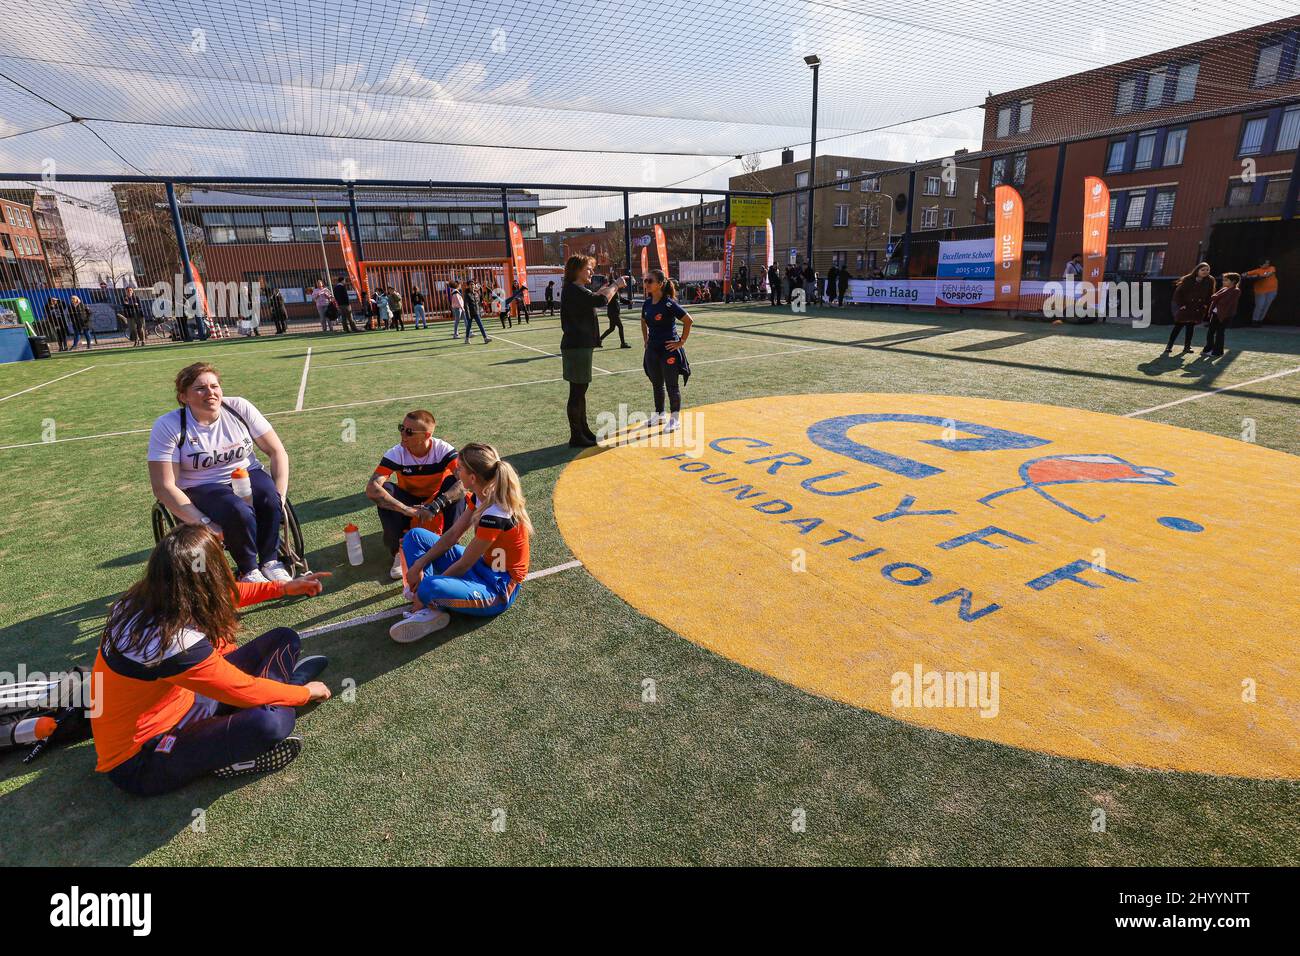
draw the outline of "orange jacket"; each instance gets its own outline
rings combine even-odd
[[[1244,273],[1244,276],[1254,280],[1252,288],[1256,294],[1274,292],[1278,291],[1278,284],[1276,267],[1271,265],[1260,267]]]
[[[305,688],[247,674],[224,659],[236,646],[228,641],[218,649],[199,631],[186,629],[177,647],[160,661],[147,665],[110,647],[107,655],[102,648],[96,659],[92,676],[92,724],[99,773],[109,771],[133,757],[147,741],[172,729],[192,707],[196,693],[239,708],[267,705],[303,706],[311,697]],[[285,594],[283,583],[253,584],[238,582],[240,608]]]

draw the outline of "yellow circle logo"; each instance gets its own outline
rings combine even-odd
[[[557,522],[572,550],[596,578],[643,613],[702,646],[802,689],[925,727],[1053,754],[1117,764],[1257,777],[1300,777],[1300,701],[1294,616],[1300,604],[1300,459],[1243,442],[1158,424],[1060,407],[932,395],[835,394],[765,398],[712,405],[687,412],[678,431],[666,436],[635,421],[621,424],[619,446],[589,452],[567,466],[554,492]]]

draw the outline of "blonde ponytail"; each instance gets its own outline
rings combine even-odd
[[[509,512],[517,523],[523,526],[530,537],[533,533],[533,527],[527,511],[520,478],[512,465],[501,458],[493,446],[483,443],[469,443],[459,451],[460,457],[475,475],[485,483],[482,499],[483,506],[496,505]]]

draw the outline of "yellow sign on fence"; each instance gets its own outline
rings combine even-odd
[[[762,227],[772,215],[772,204],[770,199],[754,197],[733,197],[731,201],[732,221],[735,225],[743,227]]]

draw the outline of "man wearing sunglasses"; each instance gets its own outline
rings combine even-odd
[[[401,580],[402,576],[400,546],[405,532],[414,527],[424,527],[438,535],[458,518],[463,508],[464,490],[456,475],[457,451],[454,446],[433,434],[437,421],[431,412],[422,409],[409,412],[398,427],[400,442],[385,453],[366,486],[365,493],[377,506],[385,544],[393,558],[391,577]]]

